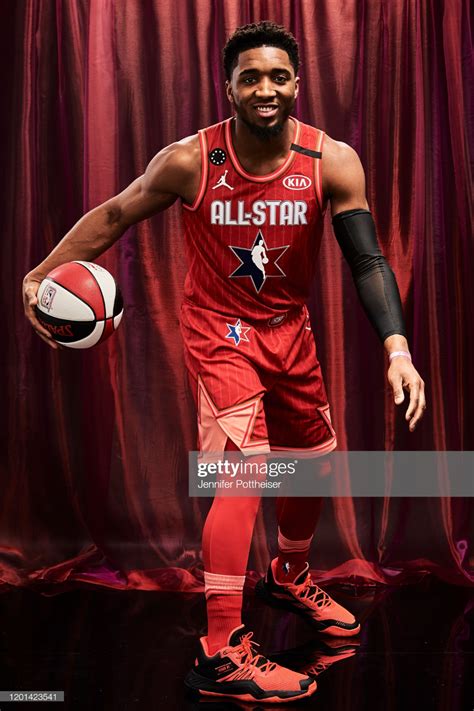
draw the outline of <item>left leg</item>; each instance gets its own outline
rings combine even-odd
[[[339,636],[352,636],[359,632],[360,626],[352,614],[337,603],[313,581],[309,572],[308,555],[314,531],[322,506],[322,499],[314,497],[286,497],[277,501],[278,535],[278,557],[272,561],[265,577],[257,583],[256,594],[270,604],[292,611],[302,616],[320,631]],[[316,462],[325,466],[321,457],[334,449],[337,443],[329,412],[329,408],[312,332],[307,319],[295,323],[292,342],[291,356],[286,363],[285,371],[272,388],[263,396],[270,446],[272,450],[301,451],[303,457],[308,454],[319,458]]]
[[[319,466],[325,459],[323,455],[333,450],[337,444],[329,413],[329,409],[321,369],[317,357],[313,334],[310,328],[307,312],[303,312],[301,319],[295,323],[293,345],[286,371],[271,390],[265,394],[264,403],[271,450],[296,450],[304,457],[309,455],[316,457],[314,466]],[[287,496],[277,498],[278,544],[278,559],[275,571],[278,582],[292,582],[306,565],[313,536],[323,505],[322,497],[297,497]]]

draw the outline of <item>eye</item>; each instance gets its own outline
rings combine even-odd
[[[279,75],[275,77],[275,81],[280,84],[284,83],[289,80],[288,79],[285,75]]]
[[[255,81],[255,78],[253,77],[245,77],[243,81],[244,84],[249,84]]]

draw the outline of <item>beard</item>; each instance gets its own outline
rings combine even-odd
[[[259,126],[253,123],[240,114],[239,113],[239,117],[253,135],[260,141],[265,142],[270,140],[278,136],[282,133],[284,125],[283,122],[279,122],[272,126]]]
[[[245,110],[241,110],[239,105],[235,105],[235,111],[239,118],[246,126],[252,134],[259,140],[263,142],[267,142],[281,134],[288,119],[295,105],[295,98],[284,106],[281,116],[277,123],[271,126],[260,126],[252,122],[248,117]]]

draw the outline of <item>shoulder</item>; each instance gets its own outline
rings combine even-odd
[[[159,166],[171,170],[175,170],[181,174],[191,173],[200,167],[200,145],[198,133],[184,138],[167,146],[157,153],[149,163],[149,168],[153,168]]]
[[[333,139],[331,136],[322,129],[310,124],[299,121],[300,126],[302,130],[307,132],[311,135],[319,136],[321,133],[325,135],[322,148],[322,157],[323,161],[331,165],[335,163],[338,164],[346,164],[352,160],[358,160],[358,154],[351,146],[344,142]]]
[[[323,190],[329,197],[338,187],[365,182],[364,171],[358,154],[354,148],[342,141],[337,141],[326,134],[323,146],[322,166],[323,184]]]
[[[168,145],[157,153],[150,161],[145,172],[144,177],[147,188],[153,190],[164,189],[168,192],[174,192],[181,195],[181,188],[200,175],[201,158],[200,151],[200,143],[198,134],[194,134]]]
[[[323,146],[323,167],[327,170],[345,169],[361,165],[359,156],[353,147],[342,141],[337,141],[326,134]]]

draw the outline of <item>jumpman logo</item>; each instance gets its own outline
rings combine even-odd
[[[223,174],[219,179],[215,186],[213,186],[213,190],[219,187],[226,187],[233,191],[234,187],[230,186],[227,182],[226,179],[227,173],[228,175],[228,170],[226,170]]]
[[[256,245],[252,249],[251,253],[251,257],[253,262],[262,273],[264,278],[266,277],[264,265],[268,263],[268,257],[267,257],[263,239],[260,239]]]

